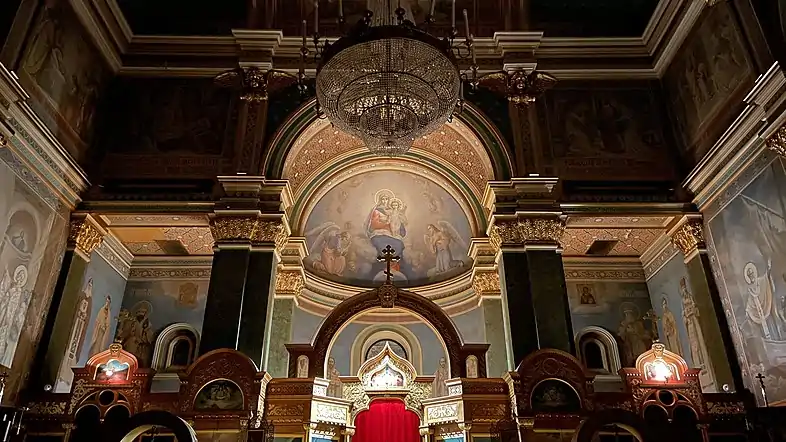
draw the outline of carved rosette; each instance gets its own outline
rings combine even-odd
[[[769,149],[781,156],[786,157],[786,124],[778,129],[775,133],[768,138],[765,143],[768,149]]]
[[[500,279],[497,271],[491,271],[487,272],[479,272],[474,274],[472,280],[472,285],[474,292],[482,296],[492,296],[497,295],[501,292]]]
[[[73,249],[89,257],[95,249],[99,247],[103,239],[103,233],[87,218],[71,219],[68,241],[68,247]]]
[[[490,232],[490,242],[496,248],[506,245],[547,244],[554,244],[559,245],[562,237],[565,231],[565,220],[561,218],[519,218],[517,219],[507,219],[495,220],[494,224]]]
[[[706,245],[703,232],[703,224],[701,219],[689,219],[686,223],[679,227],[672,235],[671,240],[674,245],[687,257],[689,256],[697,250],[706,248]]]
[[[293,296],[297,297],[300,296],[304,287],[304,278],[302,272],[295,270],[287,270],[279,269],[276,273],[276,278],[275,291],[277,295]]]

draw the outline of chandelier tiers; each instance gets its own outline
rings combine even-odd
[[[457,59],[471,59],[471,83],[475,85],[478,71],[466,10],[463,11],[466,34],[465,43],[455,46],[455,1],[453,7],[453,26],[449,35],[441,39],[429,34],[428,27],[433,21],[433,7],[425,22],[425,29],[418,28],[412,21],[405,19],[406,11],[399,6],[395,11],[396,18],[383,16],[372,25],[373,13],[370,9],[350,32],[333,43],[320,41],[317,25],[316,8],[313,40],[317,65],[316,91],[318,115],[328,118],[334,126],[363,140],[369,150],[377,155],[394,156],[406,153],[416,139],[434,131],[463,109],[463,81],[470,79],[469,75],[460,71]],[[306,25],[303,20],[303,45],[301,49],[301,71],[298,77],[304,79],[305,62],[308,55]],[[344,23],[343,13],[339,12],[339,25]],[[389,6],[385,10],[390,11],[389,0],[381,0]]]

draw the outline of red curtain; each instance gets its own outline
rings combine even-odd
[[[406,409],[403,401],[392,399],[380,399],[372,401],[369,409],[358,414],[355,421],[356,431],[352,438],[352,442],[420,442],[419,429],[419,419],[416,414]]]

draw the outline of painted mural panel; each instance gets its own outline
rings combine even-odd
[[[323,196],[308,216],[304,233],[309,247],[309,255],[305,260],[306,268],[323,277],[337,282],[361,286],[374,286],[385,280],[385,263],[377,260],[385,246],[391,246],[401,258],[391,269],[394,281],[401,286],[413,286],[441,281],[467,271],[471,266],[471,260],[467,255],[469,241],[472,235],[469,219],[454,197],[433,181],[408,172],[382,170],[361,173],[338,184]]]
[[[45,316],[52,295],[64,252],[67,232],[67,212],[41,181],[30,171],[25,168],[9,149],[1,149],[0,154],[0,242],[0,366],[10,368],[6,389],[6,399],[13,400],[32,361]]]
[[[92,140],[94,116],[100,93],[110,75],[110,70],[82,27],[68,2],[55,2],[49,1],[41,11],[29,37],[26,52],[21,63],[20,79],[34,98],[33,105],[37,113],[68,150],[75,159],[81,161]]]
[[[701,368],[700,380],[705,391],[714,388],[714,378],[711,363],[699,321],[700,313],[696,307],[695,301],[690,288],[689,278],[682,254],[677,253],[647,281],[651,296],[653,310],[660,319],[658,329],[660,341],[666,345],[667,349],[682,356],[686,360],[688,367]]]
[[[66,392],[70,390],[73,377],[72,367],[83,367],[91,356],[107,349],[112,342],[113,333],[120,308],[126,283],[125,276],[117,272],[104,258],[97,250],[92,253],[90,262],[86,268],[83,285],[80,291],[70,333],[69,342],[61,367],[55,387],[55,392]]]
[[[567,285],[572,323],[575,333],[589,326],[603,327],[617,337],[620,343],[620,358],[623,366],[632,367],[639,355],[650,348],[654,336],[649,322],[644,320],[644,316],[651,308],[648,289],[644,282],[628,282],[608,280],[594,280],[592,281],[568,281]]]
[[[609,178],[620,179],[662,179],[673,175],[673,171],[667,160],[668,150],[663,132],[659,108],[650,84],[627,88],[610,88],[587,84],[578,84],[572,87],[567,86],[549,91],[539,105],[545,108],[540,112],[541,126],[546,130],[551,146],[545,153],[547,162],[552,173],[573,179]]]
[[[781,160],[775,160],[711,219],[708,224],[709,235],[716,254],[714,263],[718,271],[717,276],[727,298],[727,313],[743,368],[751,385],[759,385],[753,377],[759,373],[763,373],[769,402],[786,402],[786,174]]]
[[[126,350],[134,354],[138,359],[141,367],[151,367],[155,342],[159,333],[166,327],[174,323],[188,323],[201,332],[209,280],[152,280],[133,280],[128,282],[119,316],[115,338],[122,342]]]
[[[731,102],[742,105],[742,95],[752,84],[755,74],[746,52],[744,39],[728,4],[722,2],[711,8],[707,8],[698,25],[694,27],[675,59],[670,65],[664,78],[664,84],[668,93],[677,129],[690,158],[696,161],[700,159],[725,127],[718,126],[718,130],[707,130],[718,122],[719,117],[731,118],[737,106],[727,106]]]

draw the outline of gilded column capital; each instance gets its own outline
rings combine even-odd
[[[490,227],[489,234],[490,241],[493,246],[498,249],[506,245],[525,245],[530,244],[559,245],[562,237],[565,231],[566,224],[564,218],[559,216],[553,217],[526,217],[518,216],[514,218],[509,218],[493,219],[493,223]]]
[[[501,289],[499,273],[496,271],[486,271],[482,272],[476,272],[472,277],[472,287],[475,293],[483,297],[486,296],[497,296],[501,294]]]
[[[76,251],[81,254],[84,258],[88,259],[94,250],[99,247],[103,240],[104,232],[92,218],[89,216],[83,216],[73,217],[70,222],[69,229],[69,234],[67,242],[68,248]]]
[[[279,268],[276,273],[275,286],[275,294],[278,296],[288,296],[299,297],[301,294],[305,284],[303,272],[299,269],[283,269]]]
[[[269,244],[273,244],[277,250],[281,250],[285,245],[290,232],[284,217],[270,218],[265,218],[258,215],[235,215],[221,214],[213,217],[209,223],[215,244],[228,243]]]
[[[765,143],[767,148],[781,156],[786,157],[786,125],[779,128],[776,132],[766,139]]]
[[[688,258],[695,252],[706,249],[706,244],[704,234],[704,229],[702,219],[698,218],[690,218],[683,224],[676,229],[671,235],[671,242]]]

